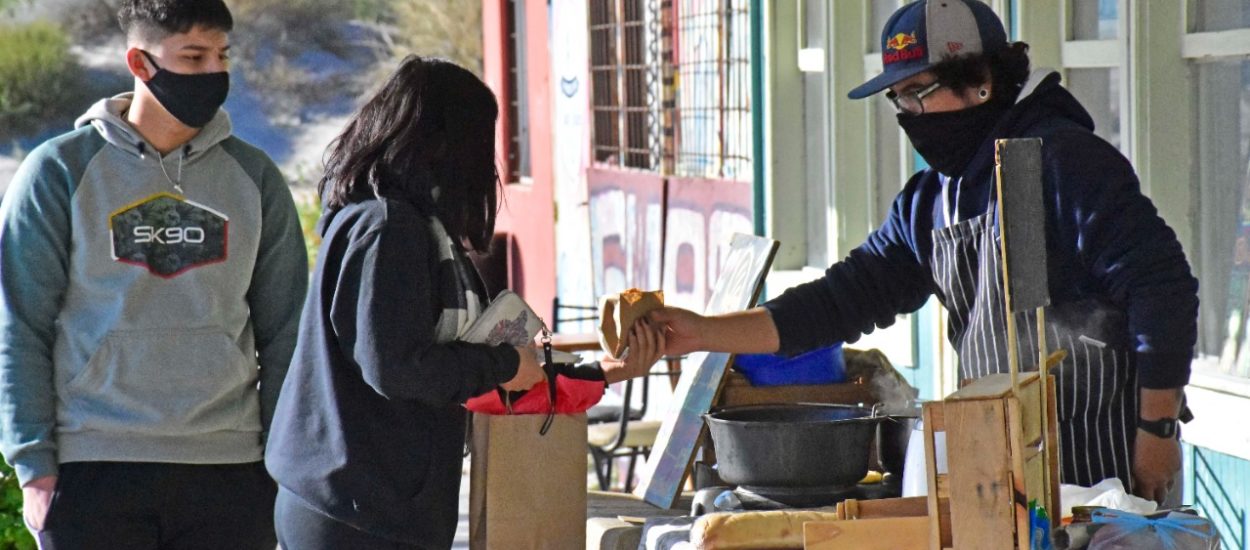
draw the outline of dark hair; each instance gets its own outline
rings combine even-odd
[[[992,100],[1014,102],[1029,74],[1030,61],[1027,55],[1028,45],[1023,42],[1013,42],[994,53],[983,55],[977,55],[945,60],[934,66],[932,71],[938,80],[957,94],[961,94],[967,89],[981,86],[988,80],[993,82],[994,90]]]
[[[228,8],[222,0],[123,0],[117,12],[119,25],[128,38],[137,39],[148,44],[158,42],[169,35],[185,33],[197,25],[230,33],[233,27],[233,18]]]
[[[381,197],[404,201],[437,215],[451,237],[459,244],[467,240],[475,250],[486,251],[493,236],[500,182],[495,159],[495,126],[498,109],[494,94],[477,76],[452,62],[409,55],[390,78],[368,99],[332,144],[319,190],[327,207],[341,207],[349,203]]]

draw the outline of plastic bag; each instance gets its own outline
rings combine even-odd
[[[1157,511],[1157,505],[1154,501],[1145,499],[1129,494],[1121,481],[1117,478],[1107,478],[1091,487],[1064,484],[1060,485],[1060,500],[1062,511],[1061,518],[1072,517],[1072,507],[1081,506],[1099,506],[1117,510],[1142,514],[1148,514]]]
[[[1103,524],[1096,532],[1090,542],[1087,550],[1220,550],[1220,536],[1210,521],[1197,515],[1173,511],[1162,517],[1151,518],[1127,512],[1103,509],[1094,511],[1092,515],[1092,523]]]
[[[527,391],[508,394],[501,392],[491,392],[469,399],[465,405],[471,412],[492,415],[523,414],[575,414],[584,412],[599,402],[604,394],[605,386],[602,370],[597,364],[583,365],[555,364],[554,369],[556,373],[556,390],[554,397],[554,410],[552,406],[552,395],[548,388],[548,381],[544,381]]]

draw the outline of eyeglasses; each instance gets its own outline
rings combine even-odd
[[[892,103],[898,112],[916,115],[924,113],[924,108],[923,99],[943,86],[940,81],[935,81],[917,90],[898,94],[891,90],[887,91],[885,95]]]

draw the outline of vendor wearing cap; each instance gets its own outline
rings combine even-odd
[[[1068,357],[1051,371],[1057,381],[1061,483],[1088,486],[1116,476],[1133,492],[1163,503],[1179,474],[1181,459],[1176,427],[1196,337],[1197,285],[1176,236],[1142,192],[1132,166],[1116,148],[1094,134],[1091,116],[1050,71],[1030,72],[1026,43],[1008,43],[1002,23],[989,7],[975,0],[925,0],[907,4],[890,17],[881,36],[884,72],[850,92],[852,100],[883,92],[898,110],[898,122],[929,167],[913,175],[896,199],[884,224],[820,279],[797,286],[757,309],[709,318],[673,307],[652,313],[652,319],[669,325],[666,353],[674,356],[694,350],[794,354],[840,341],[853,342],[863,333],[892,324],[898,314],[916,311],[934,294],[949,311],[948,337],[958,355],[961,378],[970,379],[1008,371],[1003,294],[995,212],[994,140],[1006,138],[1041,138],[1051,305],[1045,312],[1050,344],[1068,350]],[[1037,357],[1035,314],[1019,313],[1021,357]]]

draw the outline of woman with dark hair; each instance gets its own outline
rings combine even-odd
[[[493,346],[455,341],[482,311],[487,298],[481,281],[464,251],[485,249],[493,233],[499,183],[495,167],[496,100],[489,88],[470,72],[449,62],[410,56],[362,107],[333,145],[320,188],[326,210],[318,226],[323,240],[301,322],[296,352],[274,414],[265,463],[279,486],[275,515],[279,541],[285,549],[450,548],[455,532],[467,414],[463,402],[499,387],[509,391],[527,390],[545,377],[533,347]],[[640,322],[629,335],[633,349],[625,361],[604,362],[600,369],[608,382],[643,373],[658,359],[663,339]]]
[[[916,311],[934,294],[949,312],[948,337],[958,355],[960,379],[970,380],[1008,369],[994,178],[994,141],[1006,138],[1041,138],[1050,306],[1046,309],[1046,330],[1052,344],[1070,353],[1055,369],[1062,483],[1088,486],[1116,477],[1131,491],[1160,502],[1180,496],[1174,485],[1181,464],[1176,428],[1196,337],[1197,286],[1176,236],[1145,197],[1131,165],[1116,148],[1094,134],[1091,116],[1049,70],[1030,73],[1026,44],[1008,42],[1001,22],[990,8],[977,0],[930,0],[907,3],[888,20],[882,34],[883,73],[849,92],[856,100],[884,91],[898,111],[898,122],[928,167],[914,175],[897,197],[884,224],[846,258],[830,267],[823,278],[796,287],[750,312],[706,318],[677,308],[660,310],[650,317],[668,326],[667,353],[680,354],[696,349],[741,353],[777,352],[791,354],[841,341],[854,342],[861,334],[893,324],[898,314]],[[1035,314],[1018,314],[1020,358],[1037,357]]]

